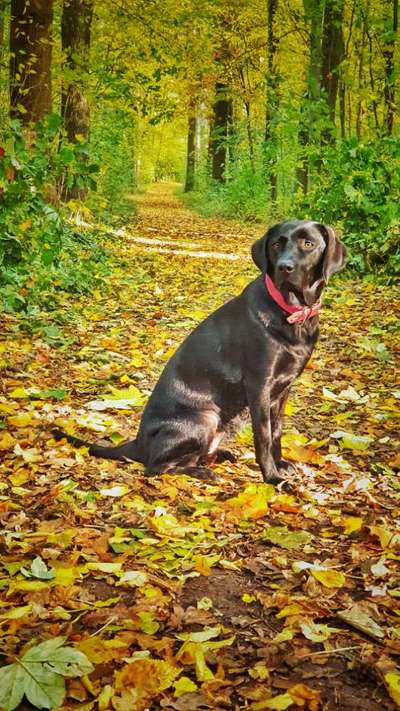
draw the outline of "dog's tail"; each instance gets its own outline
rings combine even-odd
[[[79,438],[57,429],[53,429],[52,433],[55,440],[58,441],[65,439],[71,444],[77,447],[87,447],[89,454],[98,458],[125,461],[141,461],[138,456],[136,440],[129,441],[120,445],[113,447],[102,446],[95,444],[91,444]]]

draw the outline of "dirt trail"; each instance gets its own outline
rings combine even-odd
[[[69,681],[64,709],[228,709],[303,708],[335,711],[396,709],[388,691],[396,682],[395,663],[399,653],[397,550],[400,542],[395,526],[399,513],[397,392],[395,388],[395,307],[392,290],[366,283],[333,281],[326,293],[321,340],[314,359],[294,388],[286,413],[285,453],[298,467],[288,494],[263,485],[255,464],[250,432],[246,429],[232,444],[239,462],[215,467],[218,483],[209,484],[174,475],[145,480],[140,465],[95,460],[51,439],[50,428],[54,423],[93,440],[130,438],[135,431],[143,404],[169,355],[202,317],[239,291],[257,272],[248,257],[250,246],[263,227],[200,217],[182,206],[174,194],[175,186],[160,184],[137,198],[140,219],[128,232],[145,242],[126,237],[109,240],[118,261],[91,298],[63,295],[43,330],[29,331],[22,318],[5,317],[1,343],[0,518],[3,526],[1,587],[0,646],[5,664],[29,641],[64,635],[86,653],[96,668],[88,683]],[[39,555],[54,572],[53,580],[27,579],[19,570],[28,566]],[[10,607],[22,609],[21,617],[6,617]],[[172,681],[179,668],[183,682]],[[238,256],[235,260],[220,258],[221,254]]]

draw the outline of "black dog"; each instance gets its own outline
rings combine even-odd
[[[213,474],[205,465],[232,456],[228,451],[218,449],[221,442],[233,429],[248,407],[253,427],[256,458],[265,482],[278,482],[290,465],[281,458],[281,416],[292,382],[303,370],[311,355],[318,336],[318,315],[321,293],[330,276],[344,267],[346,250],[331,228],[311,221],[291,221],[274,226],[252,246],[252,258],[263,274],[248,285],[240,295],[225,304],[203,321],[186,339],[167,363],[144,410],[136,439],[115,447],[91,446],[77,438],[54,431],[56,438],[64,436],[76,446],[89,446],[89,454],[109,459],[138,461],[145,465],[145,474],[150,476],[169,471],[179,471],[202,478]]]

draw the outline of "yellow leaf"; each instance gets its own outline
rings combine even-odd
[[[287,401],[285,405],[284,412],[285,415],[290,416],[295,413],[297,408],[295,406],[293,402],[289,401]]]
[[[264,681],[269,678],[270,674],[265,662],[257,662],[253,667],[248,670],[250,677],[254,679],[258,679]]]
[[[86,564],[85,568],[88,570],[93,570],[106,573],[118,573],[122,567],[122,563],[118,563],[104,562],[97,561],[95,562],[91,562]]]
[[[0,451],[5,451],[11,449],[14,445],[16,441],[8,431],[4,431],[0,436]]]
[[[149,519],[149,523],[156,532],[162,535],[174,537],[183,537],[192,530],[190,527],[182,526],[176,518],[172,514],[164,513],[158,516],[154,516]]]
[[[13,416],[8,417],[8,422],[15,427],[19,428],[26,427],[30,425],[32,421],[32,413],[28,412]]]
[[[275,493],[274,487],[270,484],[259,484],[251,483],[246,486],[243,492],[236,497],[226,500],[223,506],[237,518],[256,519],[265,516],[268,511],[268,505]]]
[[[331,588],[338,588],[343,587],[346,581],[345,576],[342,572],[327,569],[325,570],[311,569],[311,573],[324,587]]]
[[[188,677],[182,676],[179,680],[174,683],[174,696],[178,698],[183,695],[187,693],[195,692],[198,688],[196,684]]]
[[[16,580],[10,584],[9,588],[8,595],[11,595],[15,592],[23,591],[25,592],[29,592],[42,590],[47,588],[51,585],[51,581],[29,580],[20,581]]]
[[[107,684],[102,690],[97,699],[97,702],[99,711],[105,711],[110,708],[110,702],[112,697],[114,693],[114,689],[111,685]]]
[[[344,534],[349,535],[352,533],[361,529],[363,525],[363,518],[359,517],[346,516],[341,518],[341,524],[344,528]]]
[[[21,387],[17,387],[12,391],[9,394],[11,398],[20,399],[29,399],[29,393],[25,388]]]
[[[277,643],[279,643],[291,640],[295,635],[296,634],[295,630],[294,630],[290,628],[285,628],[273,638],[272,642]]]
[[[276,618],[279,619],[287,617],[301,614],[303,612],[303,608],[297,603],[293,603],[289,605],[287,605],[281,609],[279,613],[276,614]]]
[[[55,579],[54,577],[55,584],[64,587],[68,587],[72,585],[76,579],[76,578],[80,577],[80,571],[77,567],[60,566],[58,562],[55,560],[53,565],[55,572]]]
[[[256,597],[253,595],[246,593],[245,592],[242,596],[242,601],[246,603],[247,604],[249,604],[256,600]]]
[[[9,479],[14,486],[20,486],[27,482],[31,477],[29,473],[22,469],[20,469],[20,470],[13,474],[9,475]],[[0,448],[1,450],[1,445]]]
[[[0,403],[0,412],[6,414],[10,414],[20,407],[20,405],[16,403]]]
[[[388,672],[384,677],[387,687],[389,693],[391,697],[400,708],[400,672],[396,671]]]
[[[133,662],[128,664],[120,671],[116,672],[115,683],[115,689],[120,690],[134,688],[139,694],[142,697],[154,698],[162,691],[170,687],[182,670],[177,668],[162,660],[145,658]]]
[[[400,534],[395,533],[393,530],[388,529],[383,526],[370,526],[369,528],[372,535],[376,536],[379,540],[382,548],[395,548],[399,544],[400,540]]]
[[[294,704],[292,697],[288,693],[284,693],[274,697],[268,700],[253,703],[250,707],[252,711],[262,711],[265,709],[271,709],[274,711],[284,711]]]
[[[204,682],[205,681],[211,681],[214,677],[214,675],[207,665],[205,658],[205,649],[201,643],[187,641],[184,643],[176,656],[176,659],[183,662],[183,664],[194,664],[198,681]]]
[[[203,556],[198,556],[194,566],[194,568],[200,575],[209,576],[211,573],[211,567],[207,559],[207,557]]]
[[[19,607],[15,607],[8,611],[4,613],[0,614],[0,620],[19,619],[29,614],[32,610],[32,605],[27,605]]]

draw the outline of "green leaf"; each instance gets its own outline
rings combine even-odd
[[[24,692],[27,698],[35,707],[49,709],[59,706],[63,701],[65,694],[65,682],[63,677],[41,666],[37,668],[29,668],[29,672],[25,671],[27,669],[24,664],[25,677],[24,678]]]
[[[65,685],[64,676],[69,677],[83,676],[93,671],[93,666],[83,653],[72,647],[63,647],[65,637],[56,637],[29,649],[23,657],[12,664],[0,669],[0,706],[7,711],[12,711],[18,706],[25,695],[32,705],[38,708],[50,709],[59,706],[63,701],[65,694]]]
[[[67,391],[60,389],[48,389],[32,393],[30,396],[31,399],[52,399],[61,400],[65,398],[67,394]]]
[[[369,445],[373,442],[373,438],[369,436],[356,435],[354,434],[339,430],[331,434],[331,438],[341,439],[341,446],[346,449],[351,449],[354,451],[368,451]]]
[[[17,664],[11,664],[0,669],[0,707],[5,709],[5,711],[11,711],[19,705],[23,697],[24,693],[23,679],[24,673],[23,669]]]
[[[22,567],[20,571],[24,576],[29,578],[32,577],[42,580],[49,580],[55,578],[55,573],[53,569],[49,569],[44,561],[39,556],[34,559],[29,570],[23,567]]]
[[[313,537],[307,531],[300,531],[296,532],[288,530],[284,525],[283,527],[270,527],[266,529],[263,536],[263,540],[286,549],[297,549],[309,543]]]

